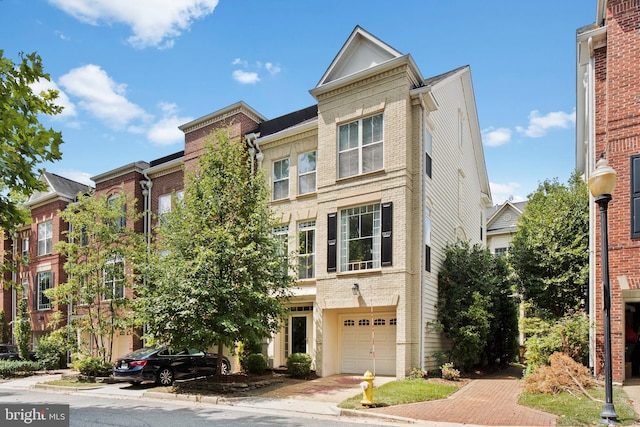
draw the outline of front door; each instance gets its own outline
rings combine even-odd
[[[292,316],[291,319],[291,354],[298,353],[307,353],[307,316]]]

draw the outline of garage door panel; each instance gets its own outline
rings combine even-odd
[[[395,318],[393,314],[376,316],[373,322],[361,316],[345,316],[342,322],[342,373],[362,374],[367,370],[375,371],[380,375],[395,375],[396,355],[396,324],[390,324],[390,319]],[[375,368],[372,351],[372,323],[375,324],[373,328],[375,351]]]

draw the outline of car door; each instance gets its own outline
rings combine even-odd
[[[175,379],[187,378],[193,374],[192,364],[189,353],[186,349],[178,350],[173,350],[168,348],[158,353],[161,366],[170,367],[173,372]]]
[[[194,375],[203,376],[214,375],[216,371],[216,363],[215,359],[211,358],[207,353],[199,349],[191,348],[188,351],[191,357],[191,361],[195,369]]]

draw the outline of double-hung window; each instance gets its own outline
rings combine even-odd
[[[44,255],[52,253],[52,242],[53,226],[52,221],[49,221],[38,224],[38,255]]]
[[[346,209],[341,211],[340,220],[340,271],[349,271],[380,268],[380,262],[381,216],[380,208],[380,204],[370,205]]]
[[[432,154],[433,138],[431,133],[426,122],[426,117],[423,121],[423,134],[425,154],[425,175],[430,178],[432,177]]]
[[[338,170],[339,178],[344,178],[383,169],[383,114],[376,115],[364,118],[339,126],[338,135]]]
[[[316,225],[315,221],[307,221],[298,224],[298,279],[311,279],[315,277],[315,229]]]
[[[37,310],[47,310],[51,308],[51,302],[49,298],[45,295],[45,291],[53,286],[52,274],[49,270],[49,272],[39,272],[37,275]]]
[[[298,158],[298,193],[301,194],[311,193],[316,191],[316,151],[312,151],[306,153],[300,154]]]
[[[23,262],[28,262],[29,252],[29,238],[27,237],[23,237],[22,240],[21,250],[21,254]]]
[[[103,275],[104,291],[104,299],[119,299],[124,298],[124,259],[118,257],[107,262]]]
[[[159,196],[158,201],[158,218],[160,223],[164,222],[163,221],[163,217],[168,213],[171,211],[171,194],[165,194],[167,195],[163,195]]]
[[[114,194],[108,198],[107,203],[109,208],[113,209],[115,207],[120,207],[121,213],[120,217],[113,222],[114,228],[118,229],[126,227],[126,200],[122,194]]]
[[[275,200],[287,198],[289,195],[289,158],[274,161],[273,166],[273,199]]]
[[[424,220],[424,233],[425,255],[425,271],[430,272],[431,270],[431,235],[432,227],[431,210],[427,207],[425,207]]]
[[[21,299],[25,299],[24,300],[28,299],[29,287],[29,279],[27,278],[23,278],[21,283],[22,291]]]
[[[273,234],[275,238],[278,242],[278,248],[277,246],[278,256],[281,258],[282,266],[280,273],[284,274],[288,274],[288,236],[289,226],[285,224],[284,226],[273,229]]]

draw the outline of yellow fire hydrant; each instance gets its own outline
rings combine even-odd
[[[373,399],[373,385],[374,377],[372,373],[368,370],[364,373],[363,380],[360,385],[363,390],[363,398],[360,404],[369,406],[374,404]]]

